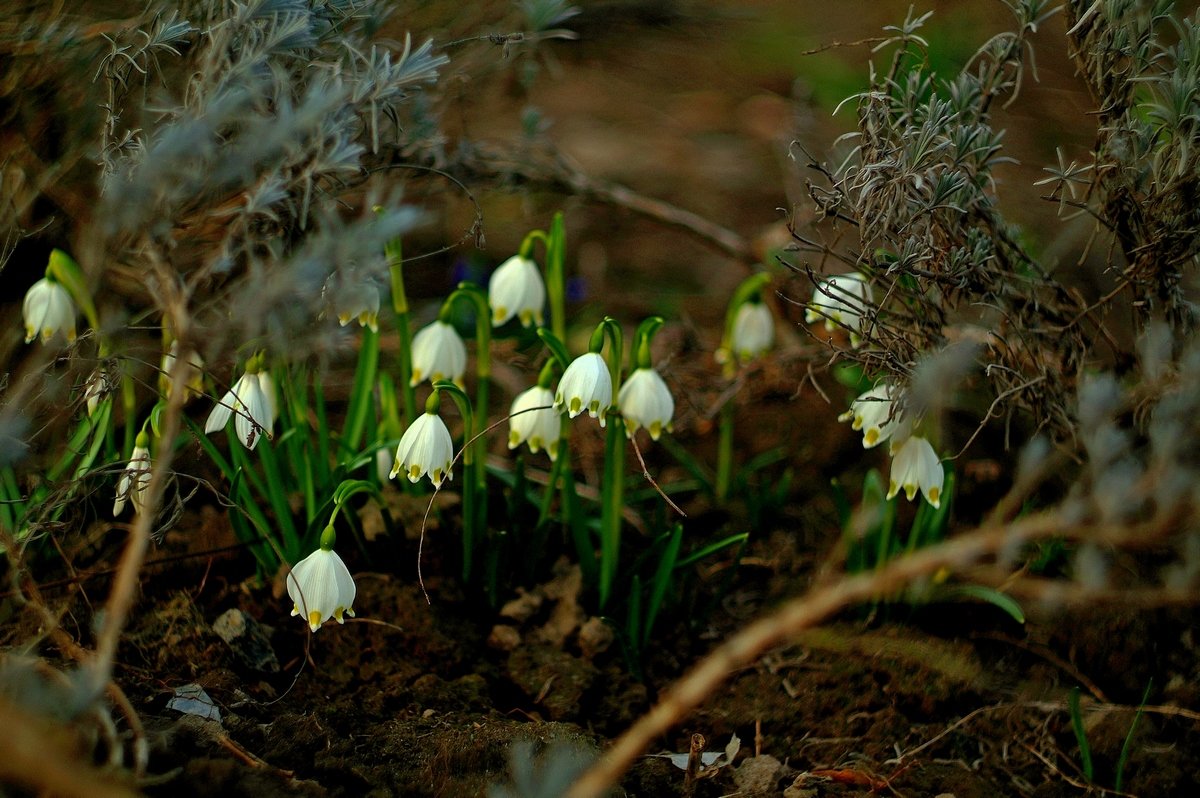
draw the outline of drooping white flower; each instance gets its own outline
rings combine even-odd
[[[426,412],[417,418],[404,433],[399,442],[390,474],[392,479],[402,472],[414,483],[427,474],[435,487],[440,487],[443,480],[453,478],[451,468],[454,457],[452,438],[444,422],[436,413]]]
[[[500,326],[516,315],[523,326],[528,327],[535,322],[540,326],[543,322],[543,310],[546,299],[546,289],[539,269],[533,260],[515,255],[499,266],[492,275],[488,287],[488,300],[493,313],[492,326]]]
[[[331,549],[319,548],[292,568],[287,580],[289,597],[293,600],[292,616],[302,615],[307,621],[312,631],[316,632],[324,622],[332,618],[340,624],[344,623],[343,615],[355,616],[352,605],[356,595],[356,586],[348,569],[338,554]]]
[[[674,401],[671,393],[665,382],[654,368],[637,368],[626,380],[618,393],[618,404],[622,416],[627,423],[626,430],[627,437],[632,438],[640,426],[646,427],[652,439],[657,441],[664,429],[670,429],[674,408]]]
[[[127,501],[131,502],[136,513],[141,514],[144,510],[145,493],[149,485],[151,474],[151,462],[149,450],[149,438],[145,432],[139,432],[130,459],[119,480],[113,508],[113,517],[119,516],[123,510]]]
[[[66,288],[48,275],[30,287],[24,299],[23,314],[26,331],[25,343],[30,343],[40,335],[42,343],[48,342],[58,331],[63,331],[68,342],[73,342],[76,337],[75,317],[76,311],[70,295]]]
[[[896,405],[896,392],[891,384],[884,382],[865,392],[852,402],[850,409],[839,417],[839,421],[852,421],[852,429],[863,431],[863,448],[872,448],[900,432],[908,426],[900,410]]]
[[[733,351],[739,360],[746,361],[761,355],[771,347],[774,337],[774,321],[770,310],[762,301],[745,302],[738,307],[731,334],[731,343]]]
[[[467,356],[464,342],[451,324],[438,320],[416,332],[412,342],[412,373],[410,384],[415,386],[425,379],[435,382],[442,380],[448,380],[461,384],[466,365]]]
[[[184,379],[185,391],[185,402],[196,396],[202,395],[203,389],[203,374],[204,362],[200,355],[192,349],[188,349],[186,355],[186,370]],[[159,380],[160,393],[166,398],[170,398],[171,386],[171,376],[178,353],[179,345],[178,340],[173,340],[167,352],[163,354],[160,365]]]
[[[93,415],[100,401],[112,390],[113,384],[109,375],[104,367],[98,367],[89,377],[85,385],[83,396],[89,418]]]
[[[369,328],[374,332],[378,332],[378,315],[380,307],[380,294],[376,285],[368,279],[355,278],[351,284],[343,286],[336,293],[333,300],[333,308],[341,326],[345,326],[356,318],[361,326]]]
[[[274,386],[269,371],[247,371],[223,397],[210,414],[205,427],[205,432],[210,433],[223,429],[233,414],[237,436],[248,449],[254,449],[261,435],[272,436],[276,412]]]
[[[887,498],[892,499],[902,487],[909,502],[914,499],[918,489],[935,509],[940,506],[940,499],[945,477],[943,466],[929,441],[923,437],[913,435],[903,442],[894,452]]]
[[[831,331],[840,325],[850,330],[851,344],[857,346],[860,341],[859,335],[865,327],[866,315],[874,303],[873,292],[870,285],[862,274],[854,272],[832,276],[819,281],[805,315],[806,324],[824,320],[825,329]]]
[[[574,418],[585,410],[594,418],[598,419],[601,427],[605,427],[607,411],[612,402],[612,379],[607,365],[600,353],[590,352],[577,358],[570,363],[562,376],[555,394],[554,406],[560,413],[564,406],[570,417]]]
[[[561,429],[560,413],[553,408],[555,394],[549,389],[535,385],[517,396],[511,405],[509,422],[510,428],[508,447],[511,451],[523,442],[527,444],[531,452],[536,453],[545,447],[552,461],[557,459]]]

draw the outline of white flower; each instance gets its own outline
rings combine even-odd
[[[572,419],[585,410],[594,418],[598,419],[601,427],[605,427],[605,417],[612,400],[612,381],[607,365],[600,353],[590,352],[577,358],[569,364],[560,381],[554,400],[554,407],[560,411],[564,406]]]
[[[454,458],[453,445],[449,430],[438,414],[426,412],[416,419],[404,433],[398,445],[390,476],[394,478],[403,471],[410,481],[415,483],[427,473],[435,487],[439,487],[444,479],[452,479],[451,467]]]
[[[336,294],[333,300],[333,307],[341,326],[346,326],[353,319],[357,319],[361,327],[369,327],[373,332],[378,332],[378,315],[380,307],[380,296],[378,288],[368,280],[357,278],[349,285],[343,286]]]
[[[772,346],[774,335],[774,321],[770,310],[763,302],[745,302],[739,306],[734,322],[731,337],[732,350],[740,360],[747,361],[764,353]]]
[[[96,369],[89,377],[84,389],[83,396],[89,417],[93,415],[99,403],[113,388],[113,382],[105,369],[101,367]]]
[[[199,396],[203,391],[203,374],[204,362],[200,355],[190,348],[186,356],[186,371],[184,376],[185,396],[185,402],[195,396]],[[162,355],[159,376],[159,386],[161,394],[166,398],[170,398],[171,384],[171,376],[178,353],[178,340],[173,340],[167,352]]]
[[[324,622],[333,617],[339,624],[344,623],[343,614],[354,618],[352,604],[356,595],[356,587],[351,574],[338,554],[331,549],[319,548],[292,568],[287,580],[289,596],[293,602],[292,616],[303,615],[314,633]]]
[[[639,427],[645,426],[653,440],[658,440],[663,429],[670,429],[674,408],[674,400],[667,385],[654,368],[638,368],[626,380],[619,391],[618,404],[621,414],[627,423],[626,436],[632,438]]]
[[[143,432],[138,435],[130,460],[119,479],[113,509],[113,517],[119,516],[123,510],[128,499],[133,505],[136,514],[144,512],[145,493],[149,485],[151,474],[151,463],[147,435]]]
[[[249,450],[255,449],[261,433],[271,438],[276,414],[274,387],[268,371],[246,372],[212,410],[205,426],[205,432],[210,433],[223,429],[233,413],[237,436]]]
[[[936,508],[940,506],[940,497],[945,477],[944,470],[937,455],[928,440],[919,436],[910,436],[894,453],[891,470],[890,485],[887,498],[892,499],[902,487],[909,501],[914,499],[918,488],[932,506]]]
[[[852,345],[857,346],[860,341],[859,336],[865,325],[865,315],[874,303],[873,293],[870,285],[861,273],[851,273],[833,276],[820,281],[815,288],[812,300],[805,313],[805,321],[809,324],[824,319],[826,330],[831,331],[840,325],[850,330]]]
[[[452,325],[441,321],[435,321],[416,333],[412,342],[412,373],[410,384],[415,386],[425,379],[435,382],[442,380],[449,380],[461,384],[467,358],[465,344]]]
[[[543,322],[543,310],[546,299],[546,290],[540,271],[533,260],[516,255],[511,257],[498,267],[492,275],[488,287],[489,303],[493,312],[492,325],[501,326],[516,314],[524,327],[528,327],[535,321],[540,326]]]
[[[852,402],[850,410],[838,417],[840,421],[852,421],[852,428],[863,432],[863,448],[871,448],[894,436],[907,425],[896,403],[895,392],[891,384],[884,382],[865,392]]]
[[[518,395],[511,404],[509,421],[510,429],[508,447],[511,451],[523,442],[527,443],[531,452],[536,453],[542,448],[546,449],[553,462],[557,457],[561,430],[560,413],[553,408],[554,396],[551,389],[535,386]]]
[[[49,277],[44,277],[32,285],[24,298],[23,313],[26,331],[25,343],[30,343],[40,335],[42,342],[47,342],[60,330],[64,332],[68,341],[72,342],[76,339],[75,318],[76,312],[70,294],[61,284]]]

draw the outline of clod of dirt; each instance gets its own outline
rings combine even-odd
[[[519,588],[519,595],[503,605],[499,612],[500,617],[521,623],[525,622],[540,610],[545,597],[538,591],[527,591]]]
[[[615,640],[615,635],[610,625],[598,617],[593,616],[584,623],[579,632],[578,643],[583,656],[589,659],[593,659],[599,654],[605,652]]]
[[[583,696],[591,687],[597,678],[599,671],[591,662],[550,646],[544,645],[526,644],[512,652],[507,663],[508,676],[533,702],[543,707],[552,720],[572,719],[580,715]]]
[[[773,756],[765,754],[747,759],[738,767],[734,770],[733,777],[741,795],[751,798],[755,796],[775,796],[778,792],[778,782],[782,774],[783,766],[781,762]]]
[[[266,673],[277,673],[281,667],[270,643],[267,631],[252,617],[238,609],[234,608],[226,611],[213,623],[213,631],[229,645],[238,662],[253,670]]]
[[[519,631],[511,626],[500,624],[496,624],[493,628],[489,635],[487,642],[488,647],[495,650],[508,652],[513,650],[519,646],[521,642],[521,636]]]

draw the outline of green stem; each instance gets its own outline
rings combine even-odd
[[[611,412],[608,417],[605,452],[604,479],[602,490],[601,549],[599,583],[599,603],[601,611],[605,607],[616,575],[620,548],[625,462],[625,439],[623,419],[617,414]]]
[[[721,408],[719,412],[719,419],[716,482],[716,499],[719,504],[723,504],[728,498],[731,481],[733,454],[734,408],[733,397],[730,397]]]
[[[462,534],[463,556],[463,580],[468,583],[472,577],[474,548],[481,537],[485,518],[485,480],[477,474],[477,469],[482,470],[482,462],[475,457],[475,446],[471,445],[470,431],[474,428],[474,415],[469,397],[461,388],[449,381],[439,381],[433,385],[435,396],[442,391],[449,394],[457,404],[463,417],[465,430],[462,455],[464,469],[463,490],[463,530]]]
[[[343,443],[346,450],[345,454],[350,460],[359,452],[368,416],[373,400],[373,391],[378,363],[379,343],[379,334],[369,328],[363,328],[362,334],[360,354],[356,370],[350,403],[343,435]]]
[[[399,380],[403,397],[405,426],[411,425],[417,416],[417,410],[414,386],[410,386],[412,370],[411,356],[412,338],[409,310],[403,276],[402,241],[398,238],[385,244],[385,252],[389,265],[392,302],[399,342],[398,361]]]
[[[551,320],[551,329],[559,340],[566,340],[565,291],[565,228],[563,214],[560,210],[554,216],[547,244],[546,278]]]
[[[467,301],[474,309],[476,324],[476,399],[473,416],[474,424],[467,428],[467,437],[476,451],[476,459],[482,465],[486,457],[486,437],[483,433],[487,426],[490,382],[490,352],[491,328],[490,311],[486,294],[477,286],[464,282],[445,300],[443,307],[448,308],[461,299]],[[486,473],[482,467],[476,470],[477,484],[481,490],[486,490]]]

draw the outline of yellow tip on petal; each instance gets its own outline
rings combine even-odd
[[[940,507],[940,491],[936,486],[928,490],[927,499],[932,506],[936,509]]]
[[[308,615],[308,618],[311,631],[316,632],[320,627],[320,623],[321,617],[320,612],[316,610],[311,610]]]
[[[880,430],[876,427],[872,427],[864,433],[863,441],[864,447],[872,447],[877,443]]]

